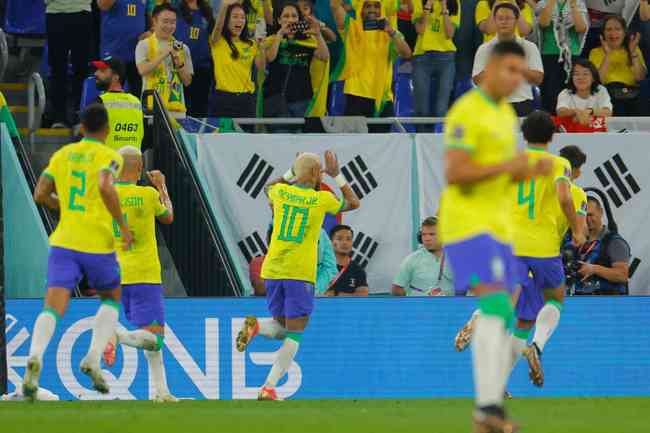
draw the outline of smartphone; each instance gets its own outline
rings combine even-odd
[[[383,19],[365,20],[363,22],[363,30],[366,31],[384,30],[386,25],[386,18],[381,18]]]
[[[291,25],[290,28],[294,33],[305,33],[310,27],[310,23],[304,20],[303,21],[299,21]]]

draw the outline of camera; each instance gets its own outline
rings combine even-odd
[[[179,41],[175,40],[172,42],[172,46],[173,50],[177,51],[181,51],[183,48],[183,43]]]
[[[363,30],[365,31],[369,31],[384,30],[386,26],[387,22],[385,18],[381,18],[383,19],[378,19],[364,20],[363,23]]]
[[[305,33],[310,27],[310,23],[304,20],[303,21],[299,21],[290,25],[290,30],[294,32],[295,33]]]
[[[579,255],[577,249],[572,245],[570,244],[562,248],[561,255],[562,261],[564,268],[565,277],[566,281],[566,286],[570,289],[574,287],[576,282],[579,282],[581,278],[578,272],[581,266],[579,260]]]

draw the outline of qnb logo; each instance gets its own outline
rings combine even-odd
[[[374,255],[379,245],[374,239],[362,232],[358,232],[353,242],[353,259],[360,267],[365,268]]]
[[[632,196],[638,194],[641,190],[636,180],[628,169],[621,157],[618,153],[593,171],[610,198],[617,208],[621,207],[624,203],[630,200]]]
[[[254,257],[267,254],[267,247],[265,243],[259,233],[256,231],[237,243],[242,253],[246,259],[249,264]]]
[[[369,194],[378,187],[377,181],[365,162],[360,155],[358,155],[340,169],[352,188],[360,199]]]
[[[275,168],[257,154],[254,154],[242,172],[237,182],[237,186],[243,189],[245,193],[256,199],[266,183],[267,183],[274,169]]]

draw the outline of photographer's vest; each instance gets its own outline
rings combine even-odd
[[[140,149],[144,133],[143,111],[140,100],[136,97],[128,93],[122,92],[104,92],[100,97],[108,113],[109,119],[110,131],[105,143],[105,145],[117,151],[122,147],[129,145]]]
[[[143,90],[156,90],[160,97],[166,109],[170,111],[185,113],[187,110],[185,105],[184,90],[178,71],[172,66],[170,71],[167,60],[163,60],[151,73],[143,77]],[[148,46],[148,60],[154,59],[159,54],[159,42],[154,33],[153,35],[146,39]],[[185,63],[185,55],[184,44],[178,52],[181,63]],[[172,39],[169,43],[173,43],[176,39]],[[152,109],[152,107],[147,108]]]
[[[585,257],[581,258],[587,262],[609,268],[612,268],[612,262],[607,253],[610,243],[615,240],[620,240],[628,244],[618,233],[608,232],[598,243],[598,244],[585,259]],[[582,284],[578,284],[575,291],[580,294],[615,295],[624,295],[628,294],[628,285],[623,283],[612,283],[605,279],[596,277],[598,284],[595,290],[588,288]]]

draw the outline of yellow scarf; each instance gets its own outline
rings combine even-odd
[[[171,82],[167,79],[170,75],[167,65],[167,63],[164,59],[151,73],[144,78],[144,90],[154,89],[158,92],[167,110],[177,112],[187,112],[184,96],[183,84],[178,73],[175,69],[171,71]],[[154,59],[159,53],[159,43],[154,33],[148,39],[148,59]],[[185,61],[185,53],[183,48],[178,54],[183,64]]]

